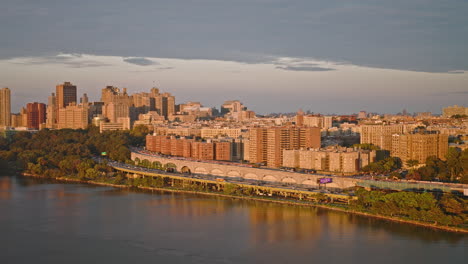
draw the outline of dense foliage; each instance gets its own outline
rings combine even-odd
[[[351,208],[360,211],[380,215],[394,217],[425,222],[429,222],[446,225],[466,226],[468,223],[468,212],[467,208],[468,204],[466,200],[451,194],[444,194],[437,198],[433,194],[429,193],[403,192],[394,192],[388,193],[381,191],[368,191],[361,189],[356,192],[358,199],[352,202]]]
[[[146,131],[138,127],[132,131],[115,131],[100,133],[98,128],[94,127],[84,130],[72,130],[68,129],[58,130],[42,130],[34,134],[27,132],[21,132],[13,136],[12,140],[9,142],[4,139],[0,140],[0,159],[10,161],[15,161],[18,166],[31,173],[52,177],[65,176],[75,176],[85,179],[93,179],[102,173],[110,170],[103,164],[99,164],[95,158],[106,152],[107,156],[111,159],[124,162],[130,158],[130,153],[129,146],[134,145],[144,144],[144,136]]]
[[[408,175],[410,179],[426,181],[435,181],[452,182],[468,184],[468,149],[461,151],[456,148],[449,148],[449,150],[445,160],[442,160],[435,157],[428,157],[424,166],[412,171]]]
[[[365,143],[361,144],[354,144],[352,147],[361,149],[366,150],[380,150],[380,147],[369,143]]]
[[[396,170],[400,169],[402,167],[402,163],[400,159],[395,157],[388,157],[388,158],[381,160],[377,162],[370,163],[370,164],[362,168],[363,173],[364,172],[377,173],[383,174],[384,173],[389,173]]]

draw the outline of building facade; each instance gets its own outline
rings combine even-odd
[[[291,150],[283,150],[283,167],[292,168],[299,168],[304,169],[337,173],[350,174],[357,173],[361,168],[369,164],[369,163],[377,161],[377,151],[364,150],[340,147],[332,147],[325,149],[313,149]]]
[[[361,144],[372,144],[379,147],[383,150],[392,150],[392,135],[397,134],[404,134],[404,126],[400,124],[396,124],[394,125],[363,125],[361,128],[361,135],[360,140]]]
[[[58,118],[57,129],[63,129],[67,128],[72,129],[86,129],[89,123],[88,120],[88,107],[81,105],[76,105],[76,103],[70,103],[67,107],[59,109],[58,114]]]
[[[28,103],[26,107],[27,113],[27,128],[31,129],[35,129],[38,130],[40,125],[45,123],[46,121],[46,105],[42,103],[39,103],[36,102],[32,103]]]
[[[9,88],[4,88],[0,89],[0,126],[11,126],[11,92]]]
[[[391,156],[397,157],[402,160],[403,166],[409,160],[417,160],[420,164],[424,164],[427,158],[432,156],[444,160],[447,154],[448,150],[448,135],[444,134],[434,133],[418,133],[414,134],[407,134],[393,135],[392,138],[393,143],[392,144]]]

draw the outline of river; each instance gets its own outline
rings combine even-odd
[[[468,236],[420,227],[315,208],[308,208],[207,196],[160,192],[148,192],[78,184],[62,183],[40,179],[11,176],[0,176],[0,263],[195,263],[401,263],[466,263],[468,247]]]

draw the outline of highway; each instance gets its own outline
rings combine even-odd
[[[215,181],[219,181],[220,178],[224,182],[236,184],[250,185],[253,187],[259,186],[289,190],[309,192],[323,193],[334,194],[340,194],[340,192],[328,190],[324,187],[323,189],[319,189],[299,184],[291,184],[261,181],[257,180],[250,179],[246,179],[239,177],[231,177],[219,176],[204,174],[188,174],[173,172],[168,172],[163,170],[153,169],[137,166],[127,164],[106,159],[108,165],[112,167],[117,168],[129,170],[138,172],[142,172],[153,173],[162,175],[182,177],[189,179],[197,179]]]

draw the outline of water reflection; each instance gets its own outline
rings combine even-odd
[[[12,187],[13,189],[12,182],[12,178],[10,177],[0,177],[0,200],[6,200],[11,198],[12,196]]]
[[[433,258],[430,254],[439,254],[438,249],[457,260],[464,259],[464,251],[468,244],[467,236],[396,223],[317,208],[302,207],[190,194],[115,188],[63,183],[41,179],[14,177],[0,177],[0,232],[11,241],[21,243],[29,240],[32,248],[43,244],[45,249],[60,246],[63,241],[73,241],[74,246],[61,248],[73,252],[76,246],[86,248],[91,252],[97,248],[105,248],[117,255],[140,257],[144,255],[150,260],[154,260],[155,255],[171,252],[170,256],[199,256],[201,262],[215,259],[225,263],[239,263],[251,258],[258,263],[284,263],[296,258],[298,262],[306,262],[327,252],[340,252],[340,260],[355,263],[368,256],[369,251],[375,251],[374,260],[378,260],[379,254],[388,254],[393,257],[403,259],[409,254],[405,249],[412,250],[416,257],[426,256],[426,263]],[[88,252],[89,259],[96,256]],[[330,256],[323,255],[324,259]]]

